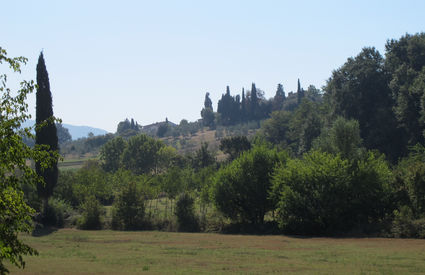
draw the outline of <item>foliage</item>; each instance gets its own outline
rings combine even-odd
[[[135,230],[143,228],[144,220],[145,208],[143,196],[142,192],[137,188],[136,182],[131,182],[123,187],[119,194],[117,196],[114,202],[113,207],[112,225],[113,229],[130,230]]]
[[[250,223],[255,225],[259,225],[263,224],[265,214],[274,207],[272,201],[268,198],[271,185],[271,174],[275,165],[279,161],[277,151],[268,149],[264,146],[257,146],[244,153],[227,166],[221,168],[217,173],[212,191],[214,202],[218,210],[228,217],[237,222]]]
[[[314,141],[314,148],[326,152],[333,154],[340,154],[343,158],[348,159],[359,159],[362,153],[361,147],[362,143],[362,140],[360,136],[359,123],[355,120],[347,120],[342,117],[338,117],[333,123],[331,127],[323,130],[319,138]]]
[[[127,145],[122,154],[122,164],[124,168],[130,170],[136,174],[140,174],[144,173],[155,172],[158,167],[158,151],[165,145],[160,141],[143,134],[139,134],[141,135],[134,136],[129,139]]]
[[[22,137],[33,138],[30,128],[21,128],[22,123],[29,119],[28,110],[28,106],[26,102],[27,95],[35,89],[34,81],[24,81],[20,83],[19,90],[13,92],[7,86],[7,74],[3,72],[0,76],[0,90],[1,94],[0,103],[0,210],[0,274],[6,274],[8,270],[5,265],[5,261],[9,261],[14,265],[18,267],[24,267],[25,263],[23,259],[24,255],[34,255],[36,251],[18,239],[18,232],[30,232],[32,228],[31,224],[31,220],[34,210],[26,204],[21,186],[28,185],[33,185],[41,180],[34,171],[27,164],[28,159],[36,160],[42,167],[46,168],[56,160],[47,152],[45,151],[43,146],[28,147],[23,141]],[[27,59],[23,57],[19,57],[11,58],[7,56],[6,50],[0,47],[0,64],[4,64],[14,72],[20,73],[21,64],[26,64]]]
[[[384,59],[375,48],[365,48],[354,58],[348,58],[347,62],[341,67],[333,72],[325,88],[326,93],[325,96],[332,108],[331,111],[334,116],[342,116],[347,119],[354,119],[358,121],[361,136],[367,149],[377,149],[384,153],[393,160],[397,160],[401,153],[398,148],[403,149],[400,138],[401,134],[397,127],[397,123],[392,109],[393,103],[391,92],[388,86],[389,82],[389,78],[384,65]]]
[[[54,196],[67,202],[77,209],[85,200],[87,196],[95,196],[97,200],[104,204],[111,204],[114,198],[113,187],[113,182],[110,175],[104,172],[97,161],[91,160],[85,162],[82,168],[78,170],[60,171],[58,180],[58,184],[54,192]]]
[[[179,196],[176,204],[175,213],[177,217],[178,225],[178,230],[185,232],[194,232],[199,231],[199,224],[197,218],[195,214],[194,203],[194,198],[188,193],[186,192]]]
[[[396,194],[396,198],[400,208],[404,206],[409,207],[412,212],[412,219],[425,218],[425,148],[420,145],[416,145],[412,150],[408,157],[402,159],[394,170],[395,179],[394,182],[394,187]]]
[[[391,231],[394,237],[400,238],[425,238],[425,218],[415,219],[411,208],[405,205],[406,206],[402,206],[400,210],[394,210],[394,219],[392,224]]]
[[[82,211],[82,216],[78,223],[78,227],[81,229],[92,230],[101,229],[102,227],[101,214],[102,216],[102,206],[95,196],[91,195],[87,196],[85,201],[82,205],[81,207],[83,212]]]
[[[36,145],[45,145],[53,154],[58,151],[58,139],[56,126],[54,122],[52,102],[49,79],[44,60],[43,54],[41,51],[37,65],[37,81],[36,104],[36,137],[35,141]],[[48,198],[53,194],[53,190],[57,183],[58,173],[57,160],[49,167],[44,167],[43,164],[36,161],[35,166],[37,174],[44,179],[43,181],[37,183],[38,196],[43,199],[43,204],[44,210],[47,210]]]
[[[388,209],[390,192],[388,183],[391,175],[388,166],[382,158],[369,153],[366,158],[353,164],[339,156],[312,150],[301,159],[291,159],[285,165],[281,165],[274,173],[272,193],[278,203],[278,219],[280,226],[284,231],[299,234],[326,234],[351,230],[382,218],[387,212],[392,210]]]
[[[233,136],[235,137],[230,137],[221,139],[220,144],[220,150],[229,155],[229,160],[233,160],[238,157],[241,153],[250,149],[251,149],[251,144],[247,138],[246,136]]]
[[[64,127],[63,126],[61,123],[57,123],[56,126],[58,138],[58,142],[59,144],[63,144],[64,143],[72,140],[72,138],[71,134],[70,134],[68,129]]]
[[[134,120],[132,117],[131,122],[127,118],[123,121],[119,122],[118,126],[117,127],[117,135],[128,137],[136,135],[139,131],[139,127],[137,122],[134,122]]]
[[[63,227],[65,224],[65,220],[72,215],[73,210],[71,206],[67,202],[57,198],[51,197],[47,206],[47,208],[43,214],[39,217],[42,220],[38,220],[44,225],[58,227]]]
[[[423,103],[425,100],[425,85],[423,80],[425,79],[425,33],[419,33],[414,35],[407,34],[403,36],[398,40],[389,40],[386,45],[386,52],[385,68],[389,71],[391,78],[389,86],[391,90],[395,103],[394,110],[399,124],[406,133],[406,144],[412,146],[418,143],[424,143],[423,131],[425,130],[425,106]]]
[[[123,153],[126,146],[126,143],[122,137],[117,137],[108,141],[106,144],[102,146],[100,153],[100,158],[103,162],[102,163],[102,167],[105,171],[110,172],[114,172],[118,170],[120,168],[121,164],[121,158]]]
[[[283,148],[286,148],[295,141],[291,134],[290,123],[292,119],[293,114],[288,111],[276,111],[271,114],[271,118],[267,120],[263,123],[261,131],[266,140]]]
[[[196,151],[194,157],[193,155],[192,163],[192,167],[196,169],[200,169],[215,164],[216,160],[213,154],[208,149],[208,143],[201,143],[201,148]]]

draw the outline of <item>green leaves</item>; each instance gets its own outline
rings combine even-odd
[[[31,148],[23,143],[22,137],[32,138],[31,129],[27,128],[21,129],[21,124],[31,117],[27,113],[28,109],[28,105],[25,101],[28,94],[32,92],[35,88],[34,81],[21,81],[19,90],[13,93],[7,86],[7,73],[0,75],[1,83],[0,89],[1,93],[0,106],[0,241],[0,274],[4,274],[8,272],[4,264],[4,260],[8,260],[13,264],[19,267],[24,267],[24,261],[22,255],[32,254],[36,254],[36,251],[20,241],[18,238],[18,232],[30,232],[32,228],[31,225],[32,221],[31,216],[34,212],[25,202],[21,189],[21,185],[26,184],[34,184],[41,180],[29,165],[29,160],[35,160],[47,167],[54,157],[46,152],[43,148]],[[9,58],[6,51],[0,47],[0,64],[6,62],[13,72],[20,73],[21,65],[26,63],[27,59],[23,57]]]

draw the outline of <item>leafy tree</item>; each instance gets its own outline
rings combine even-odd
[[[194,232],[199,231],[199,226],[197,218],[195,214],[194,201],[193,197],[189,195],[191,194],[185,192],[181,195],[179,197],[176,203],[175,214],[177,218],[178,224],[178,230],[185,232]]]
[[[144,220],[145,208],[142,192],[137,188],[136,182],[131,182],[125,186],[118,195],[113,205],[112,225],[114,229],[129,230],[133,230],[142,229]]]
[[[220,142],[220,150],[229,155],[229,160],[233,160],[238,157],[241,153],[250,149],[251,149],[251,144],[247,138],[246,136],[233,136],[235,137],[230,137],[222,139]]]
[[[201,115],[204,127],[205,126],[209,126],[207,127],[213,128],[214,126],[215,115],[212,108],[203,108],[201,111]]]
[[[214,156],[208,149],[208,143],[203,142],[201,145],[200,149],[197,150],[193,158],[193,162],[192,166],[196,169],[200,169],[215,164],[216,160]]]
[[[64,143],[72,140],[72,138],[71,134],[70,134],[68,129],[64,127],[63,126],[61,123],[56,124],[56,126],[57,131],[58,139],[59,144],[63,144]]]
[[[269,196],[271,185],[271,174],[279,159],[278,155],[276,151],[267,149],[265,146],[256,146],[249,151],[245,152],[230,164],[220,169],[217,173],[212,191],[214,202],[218,210],[228,217],[237,222],[250,223],[256,226],[263,224],[265,215],[268,211],[273,209],[273,203]]]
[[[311,101],[305,98],[295,111],[291,118],[290,125],[292,136],[296,141],[297,146],[296,153],[300,155],[310,150],[313,144],[313,140],[317,138],[320,134],[322,129],[323,124],[323,120],[324,114],[323,114],[319,104]]]
[[[391,75],[390,87],[395,103],[394,110],[398,121],[400,125],[406,132],[406,141],[408,145],[412,146],[418,143],[424,143],[423,131],[425,130],[425,122],[424,118],[425,110],[424,105],[420,103],[425,101],[425,85],[423,81],[425,78],[425,33],[420,33],[413,35],[406,34],[398,40],[389,40],[386,45],[386,55],[385,66]]]
[[[165,145],[160,141],[152,138],[146,135],[142,134],[140,135],[134,136],[129,139],[126,147],[123,152],[122,157],[122,164],[124,168],[130,170],[134,173],[138,175],[145,173],[152,172],[156,172],[158,164],[158,151]]]
[[[347,120],[339,116],[334,122],[330,129],[324,129],[324,130],[318,139],[314,141],[314,147],[324,152],[335,154],[340,154],[343,158],[348,159],[359,159],[362,153],[361,147],[362,145],[362,140],[360,136],[359,123],[355,120]]]
[[[128,137],[133,136],[137,134],[139,130],[139,125],[138,127],[137,121],[135,124],[133,117],[130,122],[127,117],[124,121],[119,122],[119,123],[117,127],[117,134],[121,136]]]
[[[58,152],[58,139],[56,127],[54,122],[52,100],[48,75],[45,64],[43,53],[41,51],[37,65],[37,86],[38,84],[36,95],[36,145],[45,145],[53,152]],[[48,209],[48,199],[53,193],[53,189],[57,183],[58,173],[57,161],[49,167],[46,167],[41,163],[37,161],[35,165],[37,174],[44,179],[37,184],[37,188],[39,196],[43,201],[43,212]]]
[[[114,172],[116,171],[120,168],[122,155],[126,147],[126,143],[122,137],[117,137],[113,139],[108,141],[104,146],[102,146],[100,153],[100,159],[103,161],[102,164],[103,169],[108,172]]]
[[[261,128],[261,132],[267,141],[280,146],[282,148],[289,148],[296,140],[294,137],[291,127],[291,123],[293,115],[290,111],[276,111],[271,114],[271,118],[265,121]]]
[[[164,137],[169,129],[169,126],[167,121],[162,123],[161,123],[158,128],[157,131],[156,135],[159,137]]]
[[[82,206],[82,210],[83,210],[82,216],[79,222],[79,228],[88,230],[92,230],[101,229],[102,227],[101,215],[102,213],[102,206],[96,198],[92,195],[88,196]]]
[[[338,232],[343,232],[378,221],[392,210],[388,209],[390,194],[389,182],[391,174],[387,164],[383,158],[370,153],[364,159],[351,164],[349,160],[343,159],[339,156],[312,150],[301,159],[293,159],[277,168],[274,173],[272,193],[277,203],[278,220],[281,228],[286,232],[300,234],[326,234]]]
[[[412,150],[408,157],[402,159],[394,170],[395,180],[394,188],[396,193],[396,199],[400,208],[404,206],[408,207],[412,213],[412,218],[416,219],[425,217],[425,148],[421,145],[416,145]]]
[[[365,48],[354,58],[349,58],[345,64],[340,68],[332,73],[332,77],[328,81],[326,88],[325,86],[326,97],[332,107],[332,114],[338,116],[342,116],[347,119],[354,119],[358,121],[360,129],[361,136],[367,149],[377,149],[384,153],[395,161],[400,155],[398,148],[403,149],[400,138],[402,136],[397,128],[397,124],[392,110],[393,102],[390,89],[388,88],[389,78],[384,66],[384,60],[378,51],[373,48]]]
[[[44,167],[55,162],[55,157],[52,158],[50,153],[43,150],[43,146],[36,146],[32,149],[24,143],[22,137],[34,138],[29,128],[21,128],[21,125],[31,117],[28,114],[28,107],[26,100],[27,95],[35,89],[34,81],[24,81],[20,83],[19,90],[13,93],[7,85],[7,72],[0,74],[0,90],[1,94],[0,103],[0,154],[0,268],[0,274],[7,274],[8,270],[5,265],[5,261],[8,261],[14,265],[22,268],[26,265],[22,256],[38,254],[35,250],[21,241],[18,237],[19,232],[30,232],[32,221],[31,217],[34,211],[25,201],[21,186],[26,185],[34,185],[41,180],[37,175],[36,172],[27,165],[27,160],[30,159],[34,160]],[[6,50],[0,47],[0,64],[5,63],[13,72],[20,73],[22,64],[26,64],[27,59],[23,57],[18,57],[12,58],[7,56]]]

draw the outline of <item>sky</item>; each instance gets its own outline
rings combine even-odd
[[[425,31],[425,0],[316,1],[228,0],[203,1],[199,0],[139,1],[97,1],[81,0],[65,1],[22,0],[2,2],[0,22],[0,46],[7,50],[9,56],[24,56],[30,59],[19,78],[36,80],[36,63],[42,49],[49,75],[55,115],[68,124],[92,126],[114,132],[118,123],[126,118],[134,118],[141,126],[167,119],[178,124],[183,118],[193,122],[199,119],[206,91],[210,93],[214,109],[228,84],[232,95],[240,94],[243,87],[249,90],[252,83],[265,92],[266,99],[274,96],[278,82],[282,83],[286,93],[296,90],[298,78],[304,88],[313,85],[319,88],[325,85],[334,70],[343,65],[347,58],[355,56],[365,47],[374,47],[385,55],[385,44],[388,39],[398,39],[406,33],[413,34]],[[28,100],[30,113],[35,115],[35,95],[31,94]]]

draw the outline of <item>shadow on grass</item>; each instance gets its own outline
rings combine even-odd
[[[33,231],[32,234],[33,237],[41,237],[49,235],[52,233],[56,232],[58,229],[54,227],[45,227],[41,225],[37,225]]]

